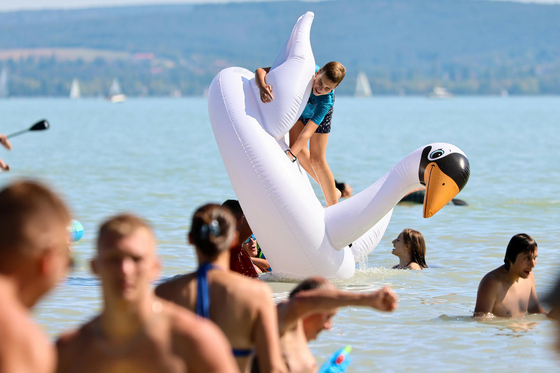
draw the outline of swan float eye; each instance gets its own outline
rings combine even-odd
[[[427,158],[431,161],[435,160],[441,157],[446,154],[445,153],[444,150],[440,149],[432,151]]]

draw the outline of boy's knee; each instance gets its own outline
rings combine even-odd
[[[310,156],[310,161],[312,165],[317,166],[323,166],[327,164],[326,159],[325,157],[320,155],[318,156],[311,153]]]

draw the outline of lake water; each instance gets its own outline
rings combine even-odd
[[[483,275],[501,264],[509,238],[524,231],[535,238],[539,246],[539,258],[535,271],[537,292],[542,299],[558,277],[560,231],[559,144],[560,97],[472,97],[441,100],[416,97],[359,99],[338,97],[327,156],[336,179],[348,182],[356,193],[371,184],[411,151],[430,142],[449,142],[463,149],[471,163],[470,181],[458,197],[468,202],[466,207],[448,205],[431,219],[422,219],[422,206],[397,206],[385,237],[351,280],[336,282],[339,288],[354,291],[370,291],[388,284],[399,295],[399,308],[391,315],[361,308],[340,309],[331,331],[323,333],[310,345],[320,364],[336,349],[347,344],[353,346],[351,372],[451,371],[557,371],[558,361],[552,349],[554,324],[545,317],[534,315],[514,320],[473,321],[470,317],[474,308],[478,284]],[[100,308],[99,284],[88,268],[98,224],[109,215],[129,210],[149,219],[155,227],[165,277],[195,270],[195,251],[184,242],[191,215],[199,205],[235,197],[212,134],[204,97],[179,99],[131,99],[117,106],[101,100],[33,99],[0,100],[1,133],[10,133],[26,128],[39,119],[47,118],[52,126],[47,132],[27,134],[13,139],[13,151],[0,150],[0,155],[13,169],[0,175],[0,187],[18,177],[32,177],[47,181],[65,196],[77,219],[84,225],[85,235],[74,247],[79,265],[70,277],[37,306],[33,315],[52,337],[92,317]],[[391,253],[391,242],[404,227],[420,230],[426,238],[428,270],[418,271],[390,270],[398,261]],[[277,300],[285,298],[294,283],[270,282]]]

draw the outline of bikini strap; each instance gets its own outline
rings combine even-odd
[[[212,264],[207,262],[200,265],[196,272],[197,284],[197,293],[196,310],[196,314],[205,318],[209,319],[210,305],[210,296],[208,282],[207,278],[207,274],[210,269],[217,268]]]

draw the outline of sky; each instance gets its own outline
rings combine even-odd
[[[259,1],[286,1],[284,0],[0,0],[0,11],[32,10],[49,9],[69,9],[82,8],[101,7],[124,6],[131,5],[176,4],[214,3],[240,2]],[[495,0],[498,1],[514,1],[531,3],[560,4],[560,0]]]

